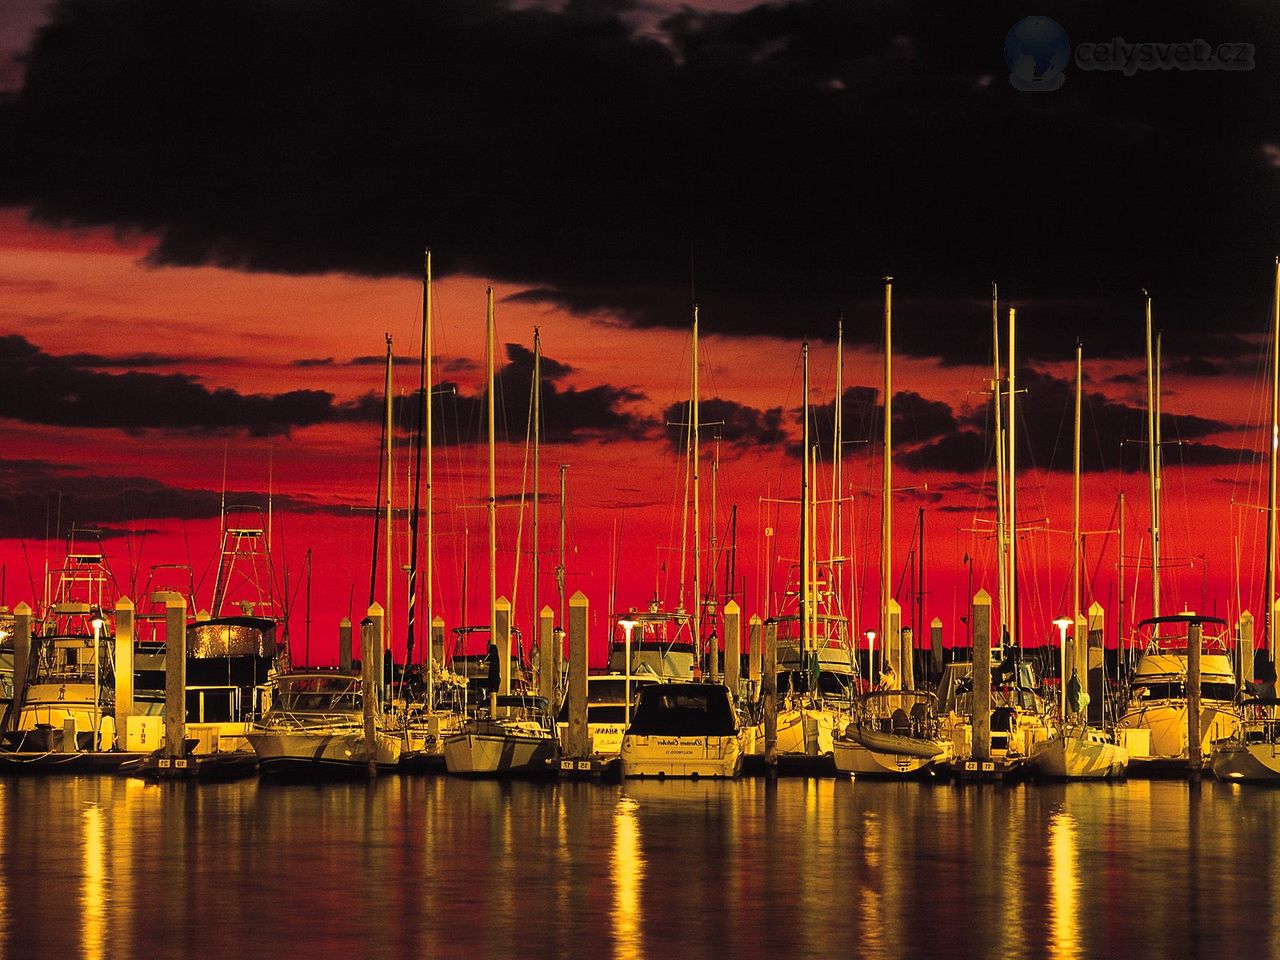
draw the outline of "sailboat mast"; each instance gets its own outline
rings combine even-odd
[[[1266,627],[1268,657],[1272,663],[1276,662],[1277,651],[1275,622],[1277,511],[1277,452],[1280,447],[1280,357],[1280,256],[1275,259],[1275,278],[1271,338],[1271,389],[1269,413],[1268,493],[1265,569],[1265,587],[1264,620]]]
[[[809,345],[806,341],[802,346],[802,441],[801,446],[802,478],[800,513],[799,614],[801,630],[801,650],[807,653],[812,647],[810,628],[810,579],[811,575],[810,556],[810,454],[809,419]]]
[[[538,637],[539,611],[540,548],[539,533],[541,410],[541,355],[540,332],[535,326],[534,335],[533,401],[532,415],[533,419],[533,479],[532,530],[532,580],[531,589],[532,611],[530,622],[534,635]]]
[[[1078,339],[1076,349],[1073,455],[1073,521],[1072,538],[1073,550],[1072,573],[1072,628],[1074,636],[1073,653],[1074,668],[1081,684],[1087,683],[1087,632],[1079,629],[1081,603],[1080,588],[1081,545],[1080,505],[1081,489],[1081,420],[1082,398],[1082,344]],[[1061,682],[1066,685],[1068,678],[1064,677]]]
[[[997,285],[992,283],[992,319],[994,368],[992,384],[994,404],[995,459],[996,487],[996,543],[999,615],[1001,625],[1006,628],[1009,622],[1008,607],[1009,594],[1007,572],[1008,539],[1005,498],[1006,494],[1003,421],[1002,410],[1002,378]]]
[[[884,336],[885,340],[883,405],[882,498],[880,621],[882,661],[891,665],[898,655],[889,632],[889,605],[891,601],[892,525],[892,332],[891,317],[892,277],[884,277]]]
[[[691,368],[691,456],[693,548],[694,565],[693,570],[693,629],[695,648],[700,658],[702,651],[702,611],[701,578],[699,470],[700,466],[700,444],[698,366],[698,306],[695,302],[693,306],[692,359]]]
[[[843,562],[842,490],[843,375],[843,314],[838,318],[836,353],[836,384],[833,416],[832,511],[830,522],[830,538],[829,555],[835,582],[831,588],[838,604],[837,610],[843,614]]]
[[[486,324],[487,428],[488,454],[488,500],[487,509],[489,564],[489,628],[492,641],[496,643],[497,613],[496,514],[496,471],[495,448],[496,442],[495,409],[495,343],[493,301],[493,291],[491,287],[487,289]],[[507,696],[510,692],[510,649],[499,650],[500,670],[500,693]]]
[[[567,486],[566,479],[568,464],[559,464],[559,525],[558,564],[555,571],[559,602],[559,622],[563,628],[565,623],[566,585],[566,530]],[[562,651],[558,651],[557,658],[558,663]]]
[[[427,358],[429,354],[430,267],[430,250],[425,252],[419,395],[421,404],[418,411],[419,421],[415,437],[415,457],[413,497],[409,523],[410,535],[410,557],[407,600],[406,665],[413,664],[417,624],[418,568],[418,549],[419,537],[421,480],[423,449],[430,416],[430,407],[428,389]],[[428,612],[427,625],[427,644],[429,657],[430,629],[430,616]]]
[[[1156,382],[1157,372],[1153,349],[1151,296],[1144,291],[1147,368],[1147,419],[1150,514],[1152,601],[1152,617],[1158,617],[1160,613],[1159,550],[1159,443],[1157,431],[1158,417],[1156,406],[1158,393]]]
[[[385,597],[384,624],[381,640],[380,657],[380,695],[385,695],[388,679],[384,670],[392,622],[393,564],[392,516],[393,496],[393,370],[392,337],[387,334],[386,339],[387,350],[385,396],[386,437],[385,454],[385,504],[384,557]]]
[[[1015,364],[1016,350],[1016,309],[1010,306],[1008,316],[1008,337],[1009,349],[1008,376],[1007,459],[1006,465],[1008,486],[1007,503],[1008,568],[1007,581],[1009,591],[1008,610],[1008,633],[1010,646],[1016,649],[1018,644],[1018,594],[1016,558],[1017,535],[1016,512],[1016,431],[1015,406],[1016,384]]]
[[[425,545],[425,625],[426,703],[429,710],[435,710],[435,701],[432,640],[434,616],[433,589],[434,555],[433,440],[431,393],[433,386],[433,338],[431,250],[427,249],[425,254],[424,299],[424,313],[425,321],[423,361],[423,445],[425,449],[426,524]]]

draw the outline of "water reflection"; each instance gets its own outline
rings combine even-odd
[[[618,802],[614,825],[614,843],[612,863],[614,883],[614,894],[612,914],[614,955],[619,960],[637,960],[644,956],[642,926],[640,919],[642,888],[644,877],[644,863],[638,817],[638,802],[623,796]]]
[[[828,956],[949,958],[1246,955],[1276,953],[1270,914],[1280,907],[1273,825],[1280,817],[1280,792],[1170,783],[985,788],[822,781],[598,785],[470,783],[456,780],[381,778],[377,783],[322,786],[153,785],[107,779],[0,780],[0,954],[34,960],[144,955],[150,960],[189,956],[344,957],[659,957],[697,953],[739,957]]]
[[[1070,814],[1060,811],[1052,815],[1049,822],[1049,870],[1051,881],[1050,903],[1052,935],[1051,956],[1060,960],[1075,960],[1082,956],[1078,939],[1077,892],[1079,883],[1077,853],[1076,821]]]

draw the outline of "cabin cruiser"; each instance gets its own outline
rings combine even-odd
[[[369,758],[365,742],[362,679],[359,675],[327,670],[314,669],[293,671],[278,678],[275,700],[262,720],[244,735],[257,756],[260,772],[264,775],[311,777],[355,776],[367,772]],[[398,762],[403,738],[400,732],[385,729],[378,723],[372,757],[379,771],[392,771]]]
[[[630,717],[627,694],[628,678],[624,675],[610,673],[587,676],[587,693],[586,718],[589,736],[589,753],[603,757],[616,757],[620,755],[623,737]],[[557,731],[562,754],[568,750],[569,700],[566,696],[557,717]],[[658,682],[657,678],[646,670],[630,677],[630,699],[633,704],[641,688]]]
[[[647,777],[734,778],[740,773],[743,753],[742,733],[728,688],[725,684],[664,682],[645,686],[641,689],[631,721],[623,737],[621,746],[622,776],[627,777]]]
[[[1246,699],[1241,705],[1243,716],[1235,735],[1214,742],[1211,757],[1212,771],[1218,779],[1227,782],[1280,782],[1280,701],[1273,697]]]
[[[1129,763],[1128,750],[1117,742],[1113,734],[1078,721],[1064,724],[1051,737],[1034,745],[1029,761],[1032,772],[1038,777],[1057,780],[1091,780],[1123,777]]]
[[[1184,614],[1146,619],[1137,625],[1140,632],[1150,631],[1149,639],[1127,683],[1124,712],[1116,726],[1130,752],[1132,773],[1149,766],[1189,759],[1186,685],[1188,669],[1188,637],[1190,623],[1202,623],[1206,629],[1202,636],[1201,661],[1201,754],[1208,757],[1214,742],[1238,737],[1242,717],[1235,704],[1237,685],[1226,642],[1226,622],[1218,618]],[[1211,624],[1219,629],[1215,635],[1208,632]]]
[[[834,739],[834,761],[838,771],[864,777],[901,778],[931,775],[952,758],[952,742],[943,735],[937,713],[937,698],[927,690],[872,690],[855,698],[852,708],[852,720]]]

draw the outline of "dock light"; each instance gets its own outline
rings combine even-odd
[[[99,608],[95,607],[91,609],[91,618],[90,623],[93,631],[94,639],[93,661],[94,673],[93,739],[93,745],[91,749],[95,751],[99,749],[100,703],[100,670],[99,666],[101,638],[105,622]]]
[[[627,619],[617,621],[624,631],[625,670],[624,679],[624,723],[627,728],[630,722],[631,692],[630,680],[632,671],[631,662],[631,639],[633,629],[638,625],[638,621]]]
[[[875,679],[876,675],[874,667],[874,645],[877,633],[873,630],[868,630],[865,635],[868,641],[868,669],[870,676],[869,680],[870,686],[874,687]]]
[[[1054,625],[1058,627],[1060,636],[1060,702],[1063,719],[1066,717],[1066,644],[1067,628],[1073,624],[1073,619],[1065,616],[1061,616],[1053,621]]]

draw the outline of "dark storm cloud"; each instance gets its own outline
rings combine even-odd
[[[111,356],[92,353],[81,353],[62,355],[60,359],[69,365],[100,369],[138,369],[175,367],[195,363],[205,366],[232,362],[229,358],[165,355],[148,352]]]
[[[944,402],[929,399],[913,391],[900,391],[894,393],[893,410],[893,430],[895,446],[899,450],[927,441],[956,430],[958,421],[950,406]],[[883,407],[879,402],[880,390],[869,386],[852,386],[844,390],[842,415],[845,444],[863,441],[879,444],[883,436]],[[834,432],[834,403],[811,407],[811,442],[830,450]],[[794,444],[788,448],[789,455],[798,456],[799,445]],[[803,412],[794,410],[794,419],[798,425]]]
[[[1253,72],[1166,71],[1132,76],[1067,68],[1067,84],[1055,93],[1023,94],[1008,84],[1001,46],[1010,27],[1028,13],[1024,3],[969,4],[793,0],[729,14],[686,10],[637,31],[632,3],[577,0],[555,7],[486,0],[174,4],[167,0],[60,0],[28,53],[23,89],[0,105],[0,203],[30,207],[39,221],[139,229],[158,236],[153,261],[303,273],[417,275],[423,240],[433,243],[438,274],[466,271],[530,287],[524,295],[645,324],[684,325],[691,271],[708,330],[828,335],[837,309],[845,308],[851,341],[879,341],[880,272],[896,272],[896,349],[973,363],[989,355],[988,280],[1027,311],[1021,337],[1028,356],[1068,357],[1076,334],[1087,331],[1094,357],[1141,354],[1141,286],[1153,290],[1159,326],[1187,337],[1201,330],[1255,331],[1265,325],[1272,253],[1280,247],[1280,81],[1280,54],[1269,6],[1078,3],[1058,16],[1074,43],[1112,38],[1238,41],[1257,45]]]
[[[752,447],[778,445],[786,439],[783,424],[783,409],[779,407],[762,410],[721,398],[712,398],[699,401],[700,438],[703,445],[718,440],[733,446]],[[687,401],[669,405],[664,413],[665,435],[671,449],[679,453],[686,449],[691,419]]]
[[[178,488],[150,478],[131,476],[114,476],[39,460],[12,460],[0,462],[0,538],[56,539],[65,534],[72,524],[106,526],[104,537],[143,535],[146,523],[160,519],[205,519],[219,517],[224,503],[263,503],[267,500],[262,494],[231,490],[225,492],[206,489]],[[327,512],[346,513],[347,507],[293,496],[274,495],[273,507],[279,510],[304,513]],[[128,524],[130,529],[118,530],[112,525]]]
[[[292,361],[290,365],[294,367],[303,368],[311,368],[318,367],[333,366],[335,362],[334,357],[325,357],[323,358],[303,358]]]
[[[645,399],[645,394],[633,388],[602,384],[581,389],[559,383],[573,368],[545,355],[542,359],[543,380],[541,398],[543,443],[577,443],[600,438],[639,439],[651,436],[657,427],[652,421],[626,408]],[[533,366],[533,352],[518,344],[506,344],[509,361],[495,375],[496,434],[500,442],[524,442],[529,420]],[[433,439],[436,444],[453,445],[486,441],[487,392],[464,393],[456,382],[442,380],[432,389]],[[416,389],[393,400],[393,423],[402,435],[416,429],[422,393]],[[369,393],[342,409],[344,418],[378,423],[386,414],[382,395]]]
[[[338,414],[331,393],[305,389],[272,395],[247,395],[227,388],[209,389],[189,375],[140,372],[104,373],[67,358],[46,353],[19,335],[0,336],[0,368],[5,372],[0,392],[0,416],[40,424],[127,430],[161,429],[246,430],[255,435],[286,434],[290,429],[335,419]]]
[[[1029,369],[1018,374],[1019,401],[1017,405],[1019,466],[1065,472],[1072,471],[1074,382]],[[1082,469],[1087,472],[1120,469],[1127,471],[1146,470],[1146,413],[1141,409],[1086,390],[1082,404]],[[907,468],[975,472],[991,466],[993,459],[989,411],[984,409],[965,418],[959,429],[894,457]],[[1237,425],[1189,414],[1165,413],[1161,417],[1164,461],[1168,464],[1207,465],[1234,465],[1254,458],[1254,452],[1207,442],[1207,438],[1240,431]]]

